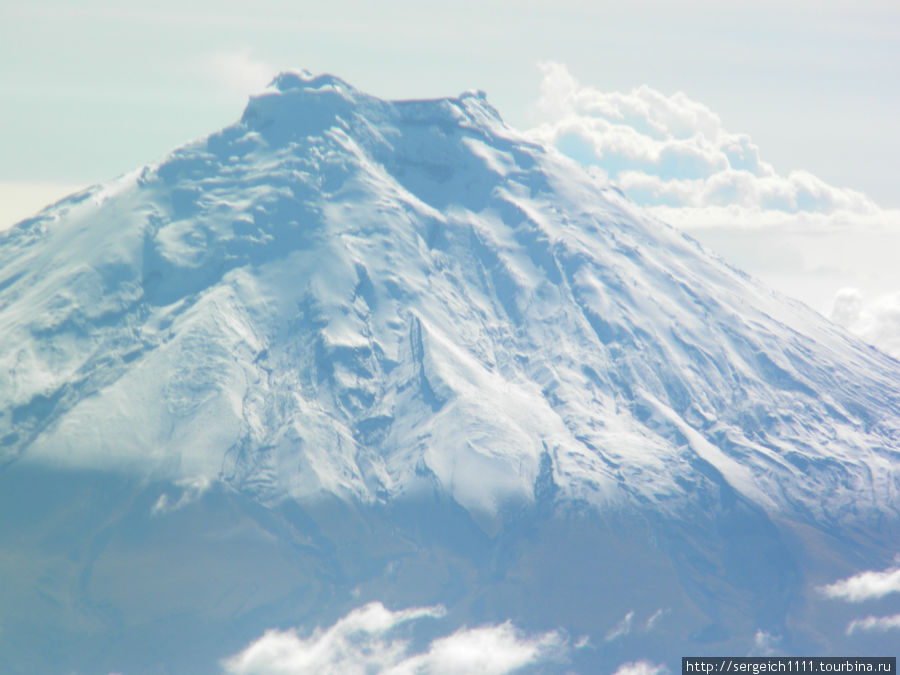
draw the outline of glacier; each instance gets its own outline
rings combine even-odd
[[[889,565],[900,539],[900,363],[859,341],[800,303],[775,293],[644,211],[571,161],[507,126],[480,91],[440,100],[384,101],[359,91],[337,77],[281,73],[266,92],[251,99],[239,122],[118,179],[70,196],[0,235],[0,574],[13,582],[0,592],[0,647],[12,671],[218,672],[222,662],[272,627],[323,626],[366,604],[446,607],[441,630],[512,620],[532,632],[562,631],[584,646],[543,672],[589,672],[644,658],[676,666],[682,654],[750,654],[760,634],[777,636],[781,650],[821,654],[891,647],[890,635],[844,630],[859,613],[816,590],[840,577]],[[900,611],[890,597],[873,605],[879,612]]]

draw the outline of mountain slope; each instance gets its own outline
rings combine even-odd
[[[172,517],[228,487],[248,509],[339,503],[390,530],[407,504],[435,500],[451,510],[434,521],[473,518],[481,535],[501,544],[537,512],[533,574],[555,567],[542,542],[555,538],[552,513],[593,513],[613,520],[609,534],[588,536],[584,566],[604,540],[652,553],[694,610],[728,626],[744,611],[776,622],[795,604],[801,555],[784,542],[779,526],[811,528],[841,562],[847,536],[883,561],[878,541],[900,523],[900,364],[851,338],[808,308],[765,289],[669,227],[649,220],[614,190],[598,184],[575,165],[507,127],[479,93],[435,101],[385,102],[359,92],[337,78],[288,73],[248,105],[240,122],[167,156],[161,163],[66,199],[0,236],[0,448],[8,471],[111,472],[142,481],[133,497],[155,515]],[[747,535],[747,544],[727,543],[728,522]],[[648,535],[623,535],[624,523],[644,522]],[[775,553],[769,563],[749,552],[754,542]],[[599,525],[567,525],[575,540]],[[398,540],[420,537],[423,525],[409,526]],[[766,586],[780,589],[771,601],[758,595]]]
[[[448,101],[385,103],[361,94],[336,79],[283,75],[275,91],[252,101],[241,122],[112,187],[78,196],[5,236],[3,251],[6,339],[6,453],[93,466],[141,463],[185,477],[225,478],[275,496],[329,491],[366,500],[409,490],[433,478],[465,505],[493,512],[501,498],[531,499],[544,453],[551,458],[553,480],[569,495],[604,503],[630,493],[679,494],[678,476],[692,474],[691,461],[708,462],[743,494],[765,507],[794,508],[831,518],[869,509],[897,514],[898,364],[848,339],[812,312],[760,288],[664,226],[642,222],[617,195],[592,183],[574,167],[517,137],[476,94]]]

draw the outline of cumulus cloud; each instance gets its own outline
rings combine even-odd
[[[442,607],[425,607],[394,611],[389,610],[380,603],[372,603],[352,611],[327,629],[317,629],[306,638],[296,630],[270,630],[242,651],[222,662],[227,673],[245,675],[270,675],[304,672],[350,675],[378,672],[387,675],[438,674],[442,673],[500,675],[530,664],[534,664],[558,657],[566,648],[566,640],[557,632],[527,636],[508,622],[502,624],[460,629],[447,636],[436,638],[421,652],[410,654],[410,641],[403,638],[402,625],[425,618],[440,618],[446,613]]]
[[[664,665],[654,664],[645,660],[640,660],[626,663],[617,668],[613,675],[663,675],[669,671]]]
[[[546,658],[560,649],[564,641],[558,633],[552,632],[532,638],[520,636],[510,622],[499,625],[460,630],[447,637],[433,641],[427,652],[408,658],[389,671],[398,675],[409,673],[482,673],[486,675],[505,673]]]
[[[846,630],[846,635],[851,635],[856,632],[863,631],[886,632],[892,630],[900,630],[900,613],[895,615],[882,617],[869,616],[863,619],[857,619],[850,622]]]
[[[893,567],[881,572],[873,571],[866,571],[861,573],[825,586],[820,589],[824,594],[831,598],[841,599],[851,602],[861,602],[867,600],[880,598],[892,593],[900,593],[900,567]]]
[[[782,292],[802,300],[825,316],[832,316],[850,330],[887,353],[900,357],[900,269],[893,254],[900,245],[900,209],[882,209],[862,192],[833,186],[804,169],[779,174],[763,157],[763,153],[747,134],[729,132],[715,111],[679,92],[668,96],[645,85],[627,92],[605,92],[577,81],[562,63],[546,62],[538,65],[542,76],[536,113],[540,123],[528,132],[539,141],[553,146],[582,164],[601,179],[610,181],[654,216],[689,233],[725,259]],[[849,314],[845,288],[857,288],[858,312]]]
[[[868,217],[882,212],[874,202],[858,191],[831,186],[807,171],[797,170],[781,176],[760,157],[760,150],[746,134],[728,132],[715,112],[681,92],[668,96],[645,85],[628,92],[605,92],[580,84],[561,63],[547,62],[539,64],[542,76],[541,94],[536,107],[544,121],[530,132],[541,141],[554,146],[605,175],[635,201],[643,205],[715,210],[736,207],[753,211],[831,214],[841,211]]]

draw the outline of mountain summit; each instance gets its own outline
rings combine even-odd
[[[0,236],[0,440],[5,484],[68,485],[43,501],[34,492],[20,503],[26,521],[45,534],[21,555],[52,567],[44,544],[76,494],[84,505],[82,543],[67,553],[73,582],[53,581],[59,631],[74,642],[101,635],[108,621],[138,632],[175,609],[161,600],[151,612],[95,569],[154,557],[161,529],[197,541],[239,512],[246,528],[274,537],[278,560],[316,560],[293,589],[294,607],[242,591],[213,611],[219,632],[237,641],[281,621],[314,625],[346,610],[358,598],[409,603],[443,602],[459,622],[508,619],[593,634],[635,606],[675,613],[684,620],[653,648],[660,659],[688,639],[736,650],[758,629],[800,636],[795,644],[821,646],[802,625],[813,585],[860,564],[884,564],[892,553],[883,539],[900,521],[900,364],[853,338],[804,306],[769,290],[642,211],[568,160],[507,126],[479,92],[440,100],[387,102],[364,94],[334,76],[284,73],[249,103],[239,123],[167,155],[161,162],[63,200]],[[239,569],[212,572],[224,593],[268,566],[261,554]],[[636,655],[617,643],[589,656],[600,664]],[[182,645],[137,664],[189,663]],[[195,590],[188,614],[210,610],[210,590]],[[561,554],[571,558],[570,580],[541,578],[565,567]],[[79,661],[117,668],[116,652]],[[386,565],[406,572],[378,590]],[[588,578],[630,568],[635,578]],[[541,596],[542,608],[526,607],[524,592]],[[22,523],[7,514],[3,531],[19,531]],[[39,580],[21,593],[48,593]],[[21,646],[21,664],[37,657]]]

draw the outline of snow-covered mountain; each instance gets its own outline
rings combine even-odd
[[[0,235],[0,424],[3,574],[18,583],[0,596],[0,644],[8,639],[14,667],[134,668],[137,672],[203,672],[272,625],[322,625],[369,599],[397,606],[441,602],[454,625],[511,619],[525,626],[588,636],[564,667],[610,666],[631,658],[673,659],[685,651],[747,652],[761,633],[822,653],[844,646],[843,614],[816,595],[816,584],[891,560],[900,530],[900,363],[855,340],[805,306],[770,291],[640,210],[566,159],[507,127],[480,92],[433,101],[382,102],[333,77],[286,73],[250,103],[238,123],[125,177],[72,196]],[[646,635],[614,627],[628,612],[646,620]],[[34,631],[59,637],[61,653],[43,649]]]

